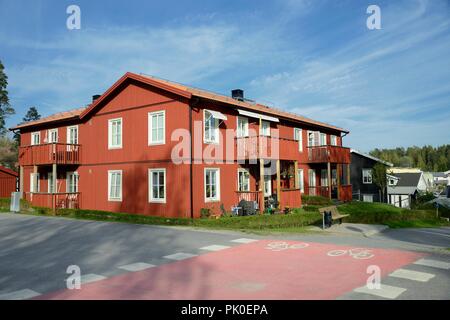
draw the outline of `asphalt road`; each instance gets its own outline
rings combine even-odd
[[[69,219],[8,214],[0,214],[0,299],[21,298],[31,298],[34,294],[47,294],[66,288],[67,266],[78,265],[87,281],[110,278],[131,272],[119,267],[129,265],[137,269],[142,263],[158,267],[172,263],[178,258],[166,258],[174,254],[201,255],[211,254],[215,249],[201,249],[212,245],[228,247],[242,246],[244,241],[269,239],[291,241],[305,241],[324,244],[391,249],[419,252],[427,252],[428,258],[435,262],[444,264],[439,267],[411,264],[401,268],[433,275],[432,279],[425,281],[413,281],[395,277],[388,277],[382,281],[393,287],[405,288],[395,299],[450,299],[450,257],[449,251],[441,249],[450,247],[450,228],[389,230],[371,237],[335,234],[319,235],[314,234],[262,236],[237,232],[195,230],[191,229],[76,220]],[[379,299],[377,295],[351,291],[341,295],[338,299]]]

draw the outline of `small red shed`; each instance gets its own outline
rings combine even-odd
[[[12,170],[2,166],[0,166],[0,198],[7,198],[11,196],[11,193],[17,191],[17,189],[18,173]]]

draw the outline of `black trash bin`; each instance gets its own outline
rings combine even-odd
[[[325,211],[324,216],[325,221],[325,225],[327,228],[331,227],[332,223],[332,215],[331,211]]]

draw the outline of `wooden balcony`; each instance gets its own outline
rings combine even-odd
[[[332,198],[337,200],[346,202],[352,200],[352,186],[350,185],[341,185],[338,187],[336,186],[332,187]],[[329,198],[329,187],[325,186],[317,186],[313,187],[308,187],[307,190],[307,194],[311,196],[320,196],[324,197]]]
[[[260,191],[236,191],[237,201],[236,203],[238,203],[242,200],[249,201],[254,201],[258,204],[258,208],[262,208],[260,206],[260,204],[262,200],[262,192]]]
[[[301,196],[300,189],[296,188],[291,188],[293,189],[281,189],[281,194],[280,207],[281,209],[288,208],[292,209],[293,208],[300,208],[301,206]]]
[[[333,163],[350,164],[350,149],[345,147],[337,146],[325,145],[327,146],[321,146],[307,147],[308,153],[308,163],[326,163],[328,162]]]
[[[43,207],[57,209],[79,209],[80,207],[81,193],[30,193],[26,192],[28,193],[24,193],[24,198],[34,206],[39,207]]]
[[[81,161],[81,145],[76,144],[54,143],[46,144],[23,146],[19,148],[19,166],[28,165],[37,165],[60,164],[79,164]]]
[[[236,138],[235,151],[236,159],[240,160],[245,159],[275,159],[288,160],[297,159],[299,155],[298,141],[284,138],[263,136],[253,136],[249,137],[242,137]]]

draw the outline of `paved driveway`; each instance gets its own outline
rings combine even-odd
[[[106,299],[145,299],[149,298],[204,299],[218,298],[229,299],[283,298],[288,299],[306,299],[317,298],[334,299],[427,298],[448,299],[450,290],[449,270],[450,264],[447,255],[438,256],[392,248],[397,241],[359,237],[302,235],[294,236],[264,237],[234,232],[213,232],[174,228],[99,222],[8,214],[0,214],[0,299],[46,298],[67,299],[87,298]],[[368,292],[364,291],[368,265],[380,266],[385,290]],[[71,265],[78,265],[81,270],[83,284],[81,290],[66,290],[67,268]],[[355,256],[362,249],[354,250],[362,246],[365,253]]]

